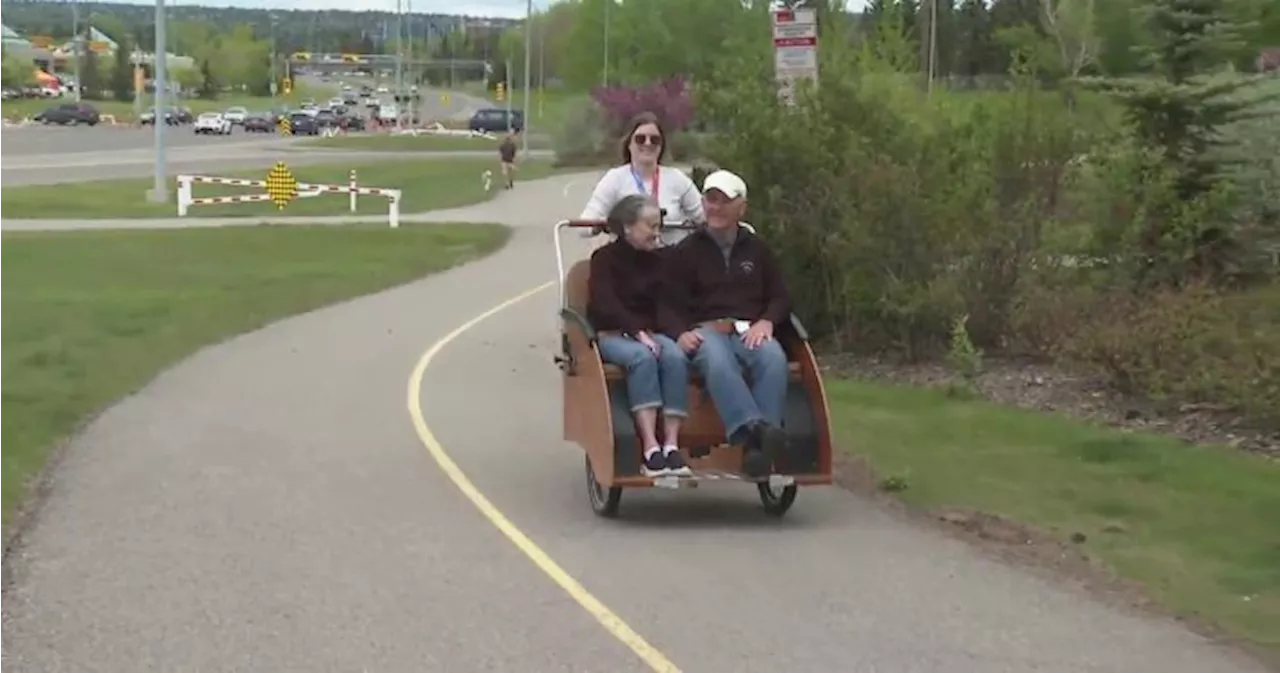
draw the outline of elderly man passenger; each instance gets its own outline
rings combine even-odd
[[[743,447],[743,471],[749,478],[767,477],[787,443],[782,427],[788,381],[787,355],[774,337],[774,326],[789,319],[791,304],[780,266],[766,243],[740,222],[747,205],[747,186],[741,177],[723,169],[708,175],[702,188],[706,226],[691,234],[669,251],[667,277],[672,306],[680,313],[681,329],[676,340],[702,379],[726,430],[728,442]]]

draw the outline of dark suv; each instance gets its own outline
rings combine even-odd
[[[499,108],[489,108],[477,111],[469,121],[469,129],[473,131],[496,133],[508,131],[508,110]],[[510,128],[517,131],[522,131],[524,124],[522,112],[515,110],[510,110]]]
[[[62,125],[75,124],[85,124],[93,126],[100,122],[99,112],[92,106],[85,103],[66,103],[50,107],[34,116],[32,120],[48,124],[58,124]]]

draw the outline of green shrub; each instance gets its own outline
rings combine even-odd
[[[553,132],[552,140],[556,158],[555,163],[562,166],[583,165],[594,165],[602,162],[618,163],[617,148],[610,143],[604,131],[604,116],[594,101],[588,98],[571,104],[566,112],[564,124]]]
[[[1167,404],[1208,403],[1239,411],[1261,424],[1280,428],[1280,286],[1229,295],[1202,284],[1176,290],[1164,289],[1141,294],[1121,289],[1094,291],[1077,288],[1069,310],[1059,301],[1060,318],[1070,321],[1072,328],[1059,333],[1053,352],[1060,358],[1094,368],[1105,375],[1121,390]]]
[[[873,53],[831,55],[822,65],[824,75],[818,92],[801,92],[795,109],[780,108],[768,73],[739,75],[699,91],[699,114],[722,133],[706,149],[710,159],[743,175],[753,188],[748,217],[779,251],[801,310],[816,334],[842,347],[891,348],[918,357],[946,350],[953,316],[967,314],[969,333],[980,348],[998,344],[1007,329],[1014,291],[1060,214],[1072,158],[1085,150],[1093,135],[1081,132],[1062,103],[1026,80],[1017,91],[958,93],[936,90],[931,97]]]

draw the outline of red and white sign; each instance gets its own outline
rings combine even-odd
[[[818,42],[816,13],[810,9],[778,10],[772,13],[773,38],[775,55],[775,73],[780,98],[788,105],[794,105],[794,87],[797,80],[802,79],[817,80],[818,73],[817,46]]]

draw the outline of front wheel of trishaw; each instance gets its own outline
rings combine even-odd
[[[585,460],[587,488],[592,509],[597,515],[608,518],[613,518],[617,516],[623,488],[616,486],[606,488],[598,482],[589,456]]]
[[[760,500],[766,513],[772,516],[779,517],[783,516],[793,505],[798,493],[798,487],[794,484],[786,485],[776,492],[767,481],[757,483]]]

